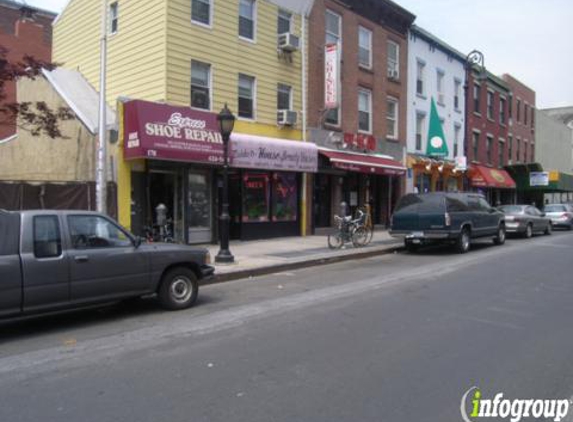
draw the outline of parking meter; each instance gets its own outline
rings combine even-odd
[[[156,224],[160,226],[164,226],[167,222],[167,214],[168,208],[162,203],[161,203],[155,208],[156,216]]]

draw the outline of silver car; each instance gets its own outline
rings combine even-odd
[[[569,204],[548,204],[544,206],[544,211],[547,216],[551,218],[554,227],[564,227],[569,230],[573,230],[573,207]]]
[[[552,220],[537,208],[531,205],[504,205],[497,208],[505,214],[506,229],[507,233],[517,233],[529,239],[535,233],[541,233],[549,235],[552,231]]]

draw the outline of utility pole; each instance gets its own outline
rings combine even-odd
[[[107,159],[106,100],[106,73],[107,51],[107,0],[102,0],[102,5],[100,51],[100,76],[99,99],[99,123],[98,140],[96,160],[96,199],[97,211],[102,213],[107,214]]]

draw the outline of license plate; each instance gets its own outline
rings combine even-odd
[[[412,243],[415,244],[420,244],[421,242],[421,240],[419,239],[412,239]]]

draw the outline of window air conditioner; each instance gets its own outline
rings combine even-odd
[[[296,111],[288,110],[278,110],[277,115],[277,122],[279,125],[288,126],[292,126],[296,125],[297,121],[297,113]]]
[[[398,70],[396,69],[389,68],[387,74],[389,79],[398,79]]]
[[[298,50],[300,47],[300,42],[299,37],[291,33],[284,33],[278,35],[278,47],[284,51],[290,52]]]

